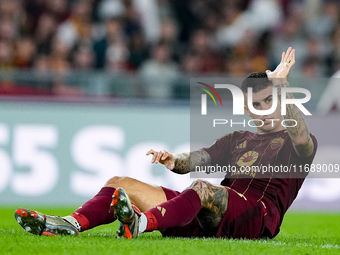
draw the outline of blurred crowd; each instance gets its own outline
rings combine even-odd
[[[329,77],[340,68],[340,1],[336,0],[111,0],[0,0],[0,71],[7,72],[24,69],[60,74],[68,72],[98,70],[113,73],[137,73],[141,81],[148,85],[146,89],[148,95],[155,97],[163,95],[164,97],[170,93],[168,84],[172,84],[182,74],[202,74],[207,75],[226,74],[232,77],[241,77],[250,72],[276,68],[282,54],[290,45],[296,49],[296,65],[292,75],[298,77]],[[67,87],[63,82],[57,82],[53,93],[62,94],[81,95],[82,91]]]

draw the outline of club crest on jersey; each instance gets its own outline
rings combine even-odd
[[[272,149],[274,150],[279,148],[283,145],[284,139],[280,137],[276,138],[271,141],[271,149]]]
[[[249,151],[245,153],[244,153],[240,158],[237,163],[237,165],[242,166],[250,166],[256,161],[258,157],[258,153],[255,151]]]

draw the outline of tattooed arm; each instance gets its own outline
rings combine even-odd
[[[148,155],[152,154],[153,156],[151,163],[160,163],[166,166],[170,170],[176,173],[181,174],[185,174],[195,170],[195,166],[206,166],[210,164],[211,160],[210,155],[206,151],[202,150],[192,152],[188,153],[180,153],[172,154],[166,151],[158,151],[151,150],[146,154]]]
[[[286,120],[291,119],[295,120],[297,122],[291,121],[286,121],[287,126],[292,126],[287,128],[290,138],[292,139],[293,145],[297,153],[301,157],[308,157],[313,153],[314,145],[308,130],[307,125],[299,108],[296,105],[288,104],[286,106],[286,114],[284,117]],[[268,77],[273,83],[274,87],[278,88],[278,96],[281,101],[281,88],[286,87],[291,87],[286,79],[292,66],[294,65],[295,61],[295,50],[290,47],[287,51],[282,54],[282,58],[280,63],[276,69],[272,72],[268,71],[266,72]],[[287,99],[293,99],[294,97],[292,93],[286,93]],[[294,125],[297,123],[296,127]]]
[[[205,151],[203,150],[198,150],[200,151],[196,151],[188,153],[184,153],[174,154],[175,164],[174,170],[173,168],[172,171],[179,174],[183,174],[188,173],[191,171],[195,171],[195,167],[198,166],[206,166],[210,165],[211,161],[210,155]]]
[[[309,133],[307,125],[299,108],[296,105],[288,104],[286,106],[286,115],[283,117],[287,120],[292,119],[297,122],[291,121],[286,121],[286,125],[291,127],[287,127],[288,132],[291,139],[292,139],[293,145],[297,153],[301,157],[309,157],[313,153],[314,145]],[[289,82],[284,82],[286,83],[275,85],[278,89],[278,95],[281,99],[281,87],[290,87]],[[286,93],[287,99],[293,99],[294,97],[292,93]],[[297,123],[296,127],[294,125]]]

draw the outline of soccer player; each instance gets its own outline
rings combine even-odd
[[[264,176],[258,176],[259,173],[249,173],[238,171],[222,180],[221,185],[213,185],[206,181],[196,180],[182,193],[162,187],[149,185],[128,177],[114,177],[108,181],[98,194],[68,217],[49,216],[29,209],[19,209],[14,213],[18,223],[28,232],[39,235],[77,235],[79,231],[84,231],[102,224],[112,223],[117,218],[120,222],[117,236],[133,238],[146,231],[160,230],[164,236],[245,238],[249,239],[272,238],[278,234],[284,215],[296,197],[307,173],[301,173],[292,170],[287,173],[278,174],[273,171]],[[309,132],[301,111],[294,104],[286,104],[286,128],[280,123],[283,119],[278,106],[271,115],[255,115],[245,105],[245,110],[257,125],[257,132],[241,131],[231,133],[219,138],[211,147],[188,153],[173,154],[166,151],[148,151],[146,155],[152,155],[152,163],[160,163],[173,172],[180,174],[186,174],[194,170],[195,166],[224,165],[234,166],[238,169],[245,166],[307,166],[312,163],[317,147],[316,138]],[[273,87],[278,88],[278,94],[281,95],[281,88],[290,86],[286,79],[295,61],[295,51],[290,47],[282,56],[281,62],[274,71],[250,74],[242,83],[241,89],[246,95],[248,86],[253,88],[252,100],[254,108],[258,110],[266,110],[272,107]],[[292,94],[288,93],[287,98],[293,98]]]

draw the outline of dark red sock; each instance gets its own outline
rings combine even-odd
[[[112,201],[112,196],[116,188],[108,187],[103,187],[96,196],[88,201],[71,215],[78,221],[81,226],[82,231],[90,229],[99,225],[111,223],[117,219],[114,216],[114,210],[110,205]]]
[[[201,202],[200,198],[196,192],[192,189],[188,189],[183,192],[179,195],[145,212],[148,222],[146,231],[150,231],[158,229],[164,229],[172,227],[179,227],[184,226],[191,222],[197,215],[201,208]]]

